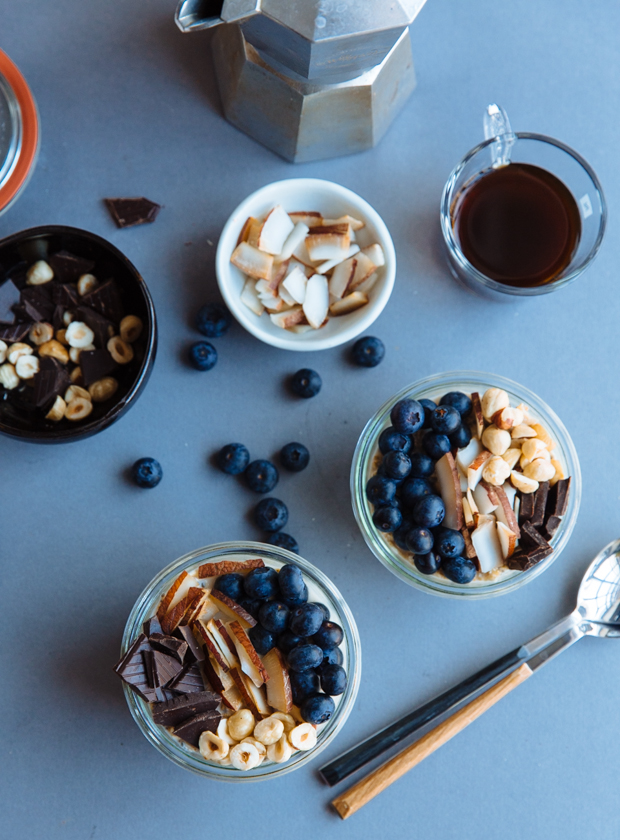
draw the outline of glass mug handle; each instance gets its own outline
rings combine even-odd
[[[485,140],[496,139],[490,149],[494,168],[500,168],[509,164],[511,151],[517,137],[512,130],[506,110],[496,104],[489,104],[485,112],[483,121]]]

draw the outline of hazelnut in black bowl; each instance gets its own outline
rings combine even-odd
[[[152,298],[139,272],[116,247],[93,233],[65,226],[44,226],[19,232],[0,241],[0,432],[31,441],[45,443],[67,442],[87,437],[107,427],[127,411],[146,384],[155,358],[157,338],[156,319]]]

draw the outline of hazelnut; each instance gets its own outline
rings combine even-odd
[[[89,392],[84,388],[76,384],[72,384],[66,391],[64,397],[65,401],[68,403],[72,400],[79,397],[80,398],[92,401]]]
[[[66,311],[65,311],[62,317],[63,322],[66,327],[68,327],[73,320],[74,316],[73,317],[73,313],[68,310]]]
[[[539,486],[538,481],[528,477],[523,474],[513,470],[510,476],[511,482],[515,488],[525,494],[535,493]]]
[[[36,345],[39,346],[50,340],[54,337],[54,331],[52,325],[46,322],[37,322],[31,328],[28,337],[31,342]]]
[[[49,264],[43,260],[39,260],[30,267],[26,273],[27,283],[29,285],[42,285],[52,280],[54,276],[54,272]]]
[[[541,425],[537,423],[532,423],[531,425],[532,429],[536,432],[537,438],[541,440],[546,445],[547,449],[552,450],[557,446],[545,428]]]
[[[41,357],[50,356],[65,364],[69,361],[69,355],[66,348],[56,340],[53,339],[39,346],[38,352]]]
[[[529,438],[523,442],[521,449],[522,456],[530,461],[530,462],[539,457],[541,457],[541,452],[547,449],[545,445],[540,439],[534,438]]]
[[[112,377],[103,377],[103,378],[93,383],[88,387],[88,391],[93,402],[102,402],[108,400],[114,395],[118,388],[118,381]]]
[[[550,486],[554,486],[557,482],[565,477],[565,475],[562,466],[559,461],[555,459],[551,459],[550,463],[555,468],[555,473],[552,479],[550,479]]]
[[[91,351],[95,349],[95,345],[91,344],[85,347],[81,348],[75,347],[71,347],[69,351],[69,355],[72,362],[78,364],[81,353],[85,351]]]
[[[65,414],[66,406],[65,400],[59,395],[58,395],[52,407],[48,413],[47,412],[46,418],[55,422],[62,420]]]
[[[519,460],[521,456],[521,450],[516,448],[510,448],[501,456],[506,462],[512,470]]]
[[[227,757],[229,752],[229,745],[219,737],[213,733],[207,730],[200,735],[199,742],[199,750],[204,759],[219,761]]]
[[[71,382],[78,385],[83,384],[83,379],[81,367],[77,366],[70,373],[70,378]]]
[[[83,349],[93,344],[94,338],[94,332],[85,323],[73,320],[66,330],[66,339],[71,347],[76,348]]]
[[[78,279],[77,288],[79,296],[83,296],[94,290],[98,285],[97,278],[93,275],[88,273],[83,275]]]
[[[93,408],[91,400],[78,397],[76,397],[67,404],[65,412],[65,417],[72,421],[77,421],[85,418],[91,413]]]
[[[240,741],[252,734],[255,726],[255,717],[249,709],[240,709],[228,719],[228,733],[233,740]]]
[[[492,425],[485,429],[482,435],[482,444],[494,455],[501,455],[509,449],[511,441],[510,432],[498,429],[496,426]]]
[[[536,437],[536,433],[530,426],[523,424],[519,424],[511,430],[511,435],[513,439],[520,439],[531,438]]]
[[[20,380],[16,373],[14,365],[9,363],[5,363],[0,366],[0,384],[7,390],[11,390],[15,388],[19,385]]]
[[[520,425],[523,421],[523,413],[518,409],[508,406],[493,414],[493,423],[499,428],[503,430],[509,430],[516,426]]]
[[[555,476],[555,467],[547,460],[541,458],[537,458],[524,468],[524,475],[529,478],[539,482],[550,481]]]
[[[254,737],[266,746],[269,746],[277,743],[283,735],[284,731],[284,726],[283,721],[269,717],[263,719],[256,724],[254,731]]]
[[[523,414],[523,423],[530,425],[534,422],[534,418],[530,415],[529,411],[529,407],[524,403],[520,403],[517,407],[517,409],[521,410]]]
[[[66,329],[60,329],[56,331],[55,336],[56,340],[60,342],[64,346],[69,346],[66,337]]]
[[[487,482],[492,485],[498,486],[503,484],[509,477],[511,473],[510,465],[499,455],[493,455],[485,464],[482,473],[482,478]]]
[[[4,362],[6,358],[8,348],[6,343],[4,341],[0,340],[0,364]]]
[[[32,379],[39,371],[39,357],[32,355],[22,355],[17,360],[15,364],[15,369],[16,373],[20,378],[25,380]]]
[[[509,396],[505,390],[497,388],[491,388],[486,391],[482,397],[481,404],[483,415],[486,420],[491,421],[493,415],[502,409],[509,406]]]
[[[9,363],[15,365],[20,356],[29,355],[33,353],[33,348],[27,344],[19,342],[9,345],[6,356]]]
[[[138,339],[142,331],[143,327],[141,319],[133,315],[128,315],[121,320],[119,328],[119,333],[122,340],[128,343],[132,343]]]
[[[543,449],[535,454],[534,458],[526,458],[523,454],[521,457],[519,462],[522,469],[523,470],[535,459],[550,461],[551,459],[550,454],[547,449]]]
[[[122,340],[119,336],[113,336],[107,343],[107,348],[114,361],[119,364],[126,364],[132,360],[134,354],[131,345]]]

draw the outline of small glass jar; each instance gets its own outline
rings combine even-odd
[[[486,598],[511,592],[537,577],[555,561],[568,542],[578,515],[582,489],[580,466],[574,445],[564,425],[554,412],[536,395],[523,386],[503,377],[487,373],[465,371],[445,373],[428,377],[405,388],[387,401],[367,423],[359,439],[353,458],[350,483],[354,514],[365,541],[378,560],[395,575],[410,585],[432,594],[457,598]],[[374,474],[373,463],[378,452],[378,439],[382,431],[390,425],[390,412],[395,404],[405,398],[436,400],[449,391],[478,392],[482,395],[490,387],[502,388],[510,395],[510,405],[526,404],[537,419],[547,430],[556,443],[553,455],[562,465],[566,476],[572,476],[567,512],[550,542],[554,552],[527,571],[506,570],[498,580],[488,581],[477,579],[466,585],[453,583],[441,574],[423,575],[387,535],[378,531],[372,521],[373,507],[367,499],[365,489],[369,478]]]
[[[344,638],[341,648],[344,658],[343,665],[348,677],[347,688],[341,696],[332,698],[337,706],[331,720],[317,730],[317,745],[312,750],[295,752],[287,762],[280,764],[265,761],[254,770],[244,771],[205,760],[200,753],[174,736],[165,728],[154,723],[150,711],[149,704],[143,700],[127,685],[123,683],[124,692],[132,716],[145,737],[159,752],[179,766],[205,777],[224,781],[243,782],[258,781],[279,777],[306,764],[317,756],[335,737],[344,725],[352,709],[358,692],[361,675],[361,644],[356,624],[350,609],[335,586],[319,569],[297,555],[281,548],[256,542],[227,542],[204,547],[183,556],[162,570],[146,587],[131,610],[123,635],[121,650],[122,657],[142,630],[142,623],[154,614],[161,597],[182,570],[190,571],[207,562],[216,562],[228,559],[241,560],[259,556],[269,566],[276,569],[287,563],[293,563],[300,568],[310,591],[310,599],[323,603],[329,608],[332,620],[340,624],[344,632]]]

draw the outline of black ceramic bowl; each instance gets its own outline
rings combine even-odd
[[[156,356],[157,336],[156,316],[152,299],[145,282],[135,267],[115,246],[93,233],[72,227],[47,225],[22,231],[0,240],[0,282],[14,271],[19,264],[30,264],[62,250],[96,262],[93,272],[100,279],[114,278],[119,288],[126,313],[139,316],[144,326],[142,334],[133,346],[134,358],[114,374],[119,384],[117,392],[109,402],[95,403],[91,414],[83,421],[74,422],[64,419],[59,422],[47,421],[42,412],[33,408],[12,391],[6,391],[0,387],[0,432],[17,438],[40,443],[61,443],[79,440],[97,433],[108,427],[126,412],[137,398],[147,383]]]

